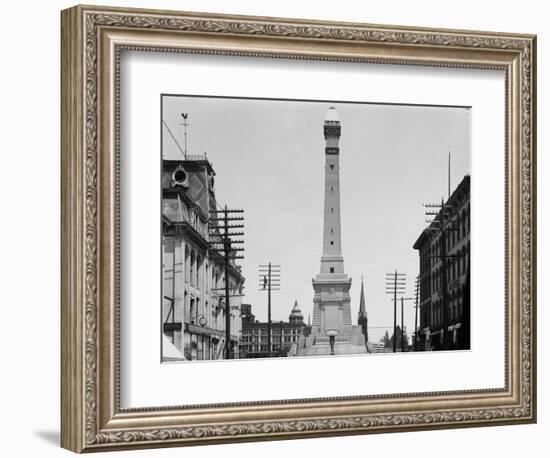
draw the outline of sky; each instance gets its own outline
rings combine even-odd
[[[466,107],[449,107],[356,103],[332,101],[300,101],[163,95],[162,100],[162,155],[165,160],[183,158],[184,136],[181,113],[188,113],[187,154],[207,154],[216,172],[216,199],[220,205],[245,209],[245,259],[241,261],[246,280],[243,301],[251,304],[257,319],[267,321],[267,293],[258,290],[258,264],[281,264],[281,290],[272,293],[272,320],[287,320],[296,299],[306,320],[313,309],[312,279],[319,272],[322,249],[325,145],[323,123],[328,108],[334,105],[341,119],[340,160],[342,246],[345,272],[352,277],[351,296],[352,323],[356,324],[362,277],[364,277],[370,341],[377,341],[387,329],[391,334],[393,326],[393,303],[385,291],[385,274],[397,270],[407,275],[406,297],[414,297],[414,281],[419,272],[419,258],[413,244],[426,226],[425,203],[439,202],[448,195],[448,158],[451,153],[451,193],[466,174],[470,174],[470,109]],[[413,300],[405,303],[405,327],[411,332],[414,328]]]

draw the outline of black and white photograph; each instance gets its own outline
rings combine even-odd
[[[465,0],[449,7],[433,0],[372,2],[344,1],[248,0],[95,0],[90,3],[33,0],[3,3],[2,142],[2,331],[3,457],[67,458],[72,453],[135,458],[303,458],[339,458],[346,454],[417,458],[443,454],[447,458],[477,457],[484,450],[499,458],[538,458],[549,444],[548,382],[550,299],[550,155],[545,126],[550,118],[550,91],[542,84],[550,79],[548,3]]]
[[[262,99],[166,94],[161,95],[162,293],[161,304],[162,362],[347,355],[470,349],[470,107],[307,100]]]

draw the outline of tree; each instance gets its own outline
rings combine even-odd
[[[388,331],[386,330],[384,335],[380,340],[381,343],[383,343],[385,348],[389,348],[392,347],[392,340],[389,335]]]
[[[402,335],[400,326],[396,326],[397,340],[397,349],[401,349],[401,340]],[[409,339],[406,330],[406,328],[404,328],[404,346],[406,349],[409,345]],[[392,343],[389,345],[393,347],[394,338],[393,334],[390,341]]]
[[[385,348],[393,348],[394,337],[393,335],[390,337],[389,333],[386,329],[384,336],[380,340],[381,343],[383,343]],[[397,348],[400,349],[401,347],[401,330],[400,326],[397,326]],[[404,329],[404,338],[405,348],[409,347],[409,340],[405,327]]]

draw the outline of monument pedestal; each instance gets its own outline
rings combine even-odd
[[[312,281],[314,292],[314,308],[313,313],[312,334],[320,336],[326,336],[328,331],[335,331],[338,340],[350,336],[352,327],[350,297],[349,291],[351,286],[351,278],[344,274],[319,274]]]

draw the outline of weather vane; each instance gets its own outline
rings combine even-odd
[[[184,158],[187,159],[187,139],[188,131],[187,129],[190,124],[189,124],[187,120],[188,118],[188,113],[181,113],[181,115],[184,121],[181,125],[185,126],[184,127]]]

